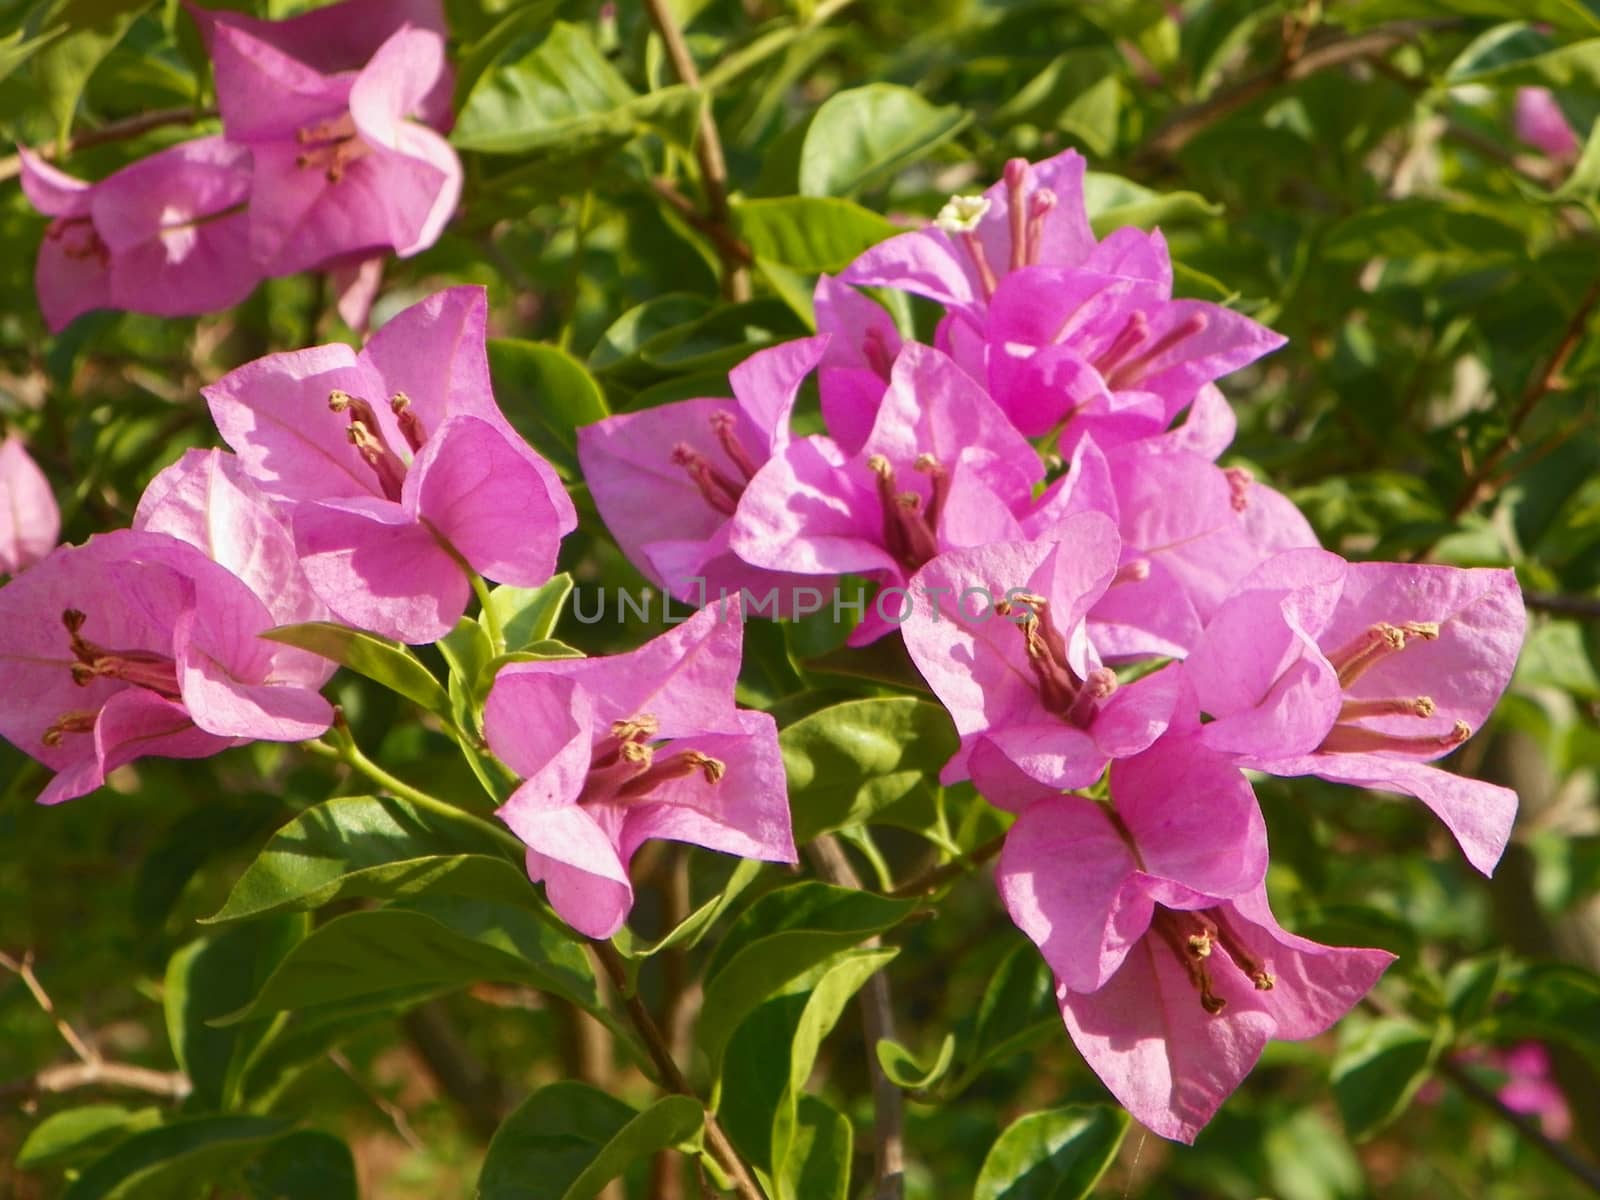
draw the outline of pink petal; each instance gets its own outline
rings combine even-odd
[[[530,669],[537,664],[513,663],[498,671],[484,708],[484,732],[495,754],[526,781],[497,814],[516,831],[518,813],[559,807],[576,802],[589,768],[595,724],[590,696],[575,680]]]
[[[403,502],[465,559],[472,569],[487,578],[520,586],[539,586],[552,576],[562,534],[561,517],[547,490],[545,478],[535,465],[533,452],[477,417],[453,417],[429,438],[407,474]]]
[[[431,643],[448,634],[466,610],[472,589],[463,568],[437,538],[398,504],[376,499],[332,499],[296,505],[292,518],[297,550],[313,590],[335,615],[349,624],[412,644]]]
[[[713,784],[699,773],[661,785],[642,803],[624,806],[620,852],[625,862],[645,840],[658,838],[690,843],[741,857],[788,863],[796,862],[787,797],[787,786],[774,720],[765,713],[740,711],[737,715],[740,732],[698,734],[667,745],[662,752],[673,753],[690,748],[723,762],[726,769],[721,779]]]
[[[380,382],[359,367],[354,351],[338,344],[269,355],[237,368],[202,390],[222,439],[236,452],[245,471],[267,494],[292,499],[317,499],[325,497],[375,497],[381,494],[377,477],[348,440],[348,418],[329,410],[330,392],[340,389],[373,402],[381,420],[387,413]]]
[[[1143,870],[1151,876],[1169,880],[1195,892],[1221,898],[1236,896],[1261,883],[1268,862],[1265,824],[1248,780],[1227,758],[1205,750],[1192,739],[1168,735],[1142,754],[1112,762],[1111,789],[1116,811],[1138,847]]]
[[[1198,995],[1177,957],[1154,937],[1144,937],[1127,956],[1121,968],[1102,988],[1088,994],[1059,987],[1057,996],[1068,1031],[1083,1057],[1121,1104],[1141,1123],[1161,1136],[1189,1144],[1254,1065],[1274,1030],[1275,1020],[1260,1007],[1257,994],[1242,974],[1231,970],[1214,972],[1214,990],[1229,1006],[1216,1017],[1203,1010]]]
[[[1006,837],[996,873],[997,886],[1011,919],[1039,948],[1057,977],[1081,991],[1092,991],[1104,985],[1148,928],[1154,905],[1141,891],[1125,886],[1139,866],[1133,852],[1114,827],[1105,809],[1091,801],[1071,796],[1060,796],[1035,802],[1020,815]]]
[[[534,811],[521,820],[518,834],[529,846],[525,864],[531,879],[545,884],[547,898],[557,914],[579,933],[594,939],[610,938],[621,928],[632,906],[633,894],[627,870],[610,838],[586,809],[575,806]]]
[[[45,557],[56,546],[60,531],[60,512],[48,480],[17,437],[9,435],[0,441],[0,574],[16,574]]]

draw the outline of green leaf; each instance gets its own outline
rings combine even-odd
[[[703,97],[694,89],[676,85],[640,97],[600,52],[586,28],[559,21],[545,40],[519,60],[485,70],[460,113],[451,139],[462,148],[497,154],[511,154],[548,160],[568,160],[593,156],[613,150],[645,132],[657,132],[684,149],[692,146]]]
[[[65,25],[58,25],[33,37],[26,36],[26,30],[20,28],[0,39],[0,82],[67,30]]]
[[[16,1153],[15,1167],[31,1171],[53,1166],[67,1165],[104,1152],[114,1143],[133,1133],[157,1126],[161,1123],[161,1111],[153,1106],[133,1111],[117,1105],[102,1104],[78,1107],[51,1114],[32,1129]]]
[[[1507,87],[1520,86],[1543,86],[1559,90],[1574,90],[1592,93],[1600,89],[1600,36],[1549,50],[1549,40],[1520,24],[1500,27],[1481,38],[1465,51],[1449,69],[1445,79],[1452,85],[1471,82]]]
[[[174,1123],[132,1135],[86,1169],[66,1190],[62,1200],[188,1200],[205,1186],[216,1188],[260,1151],[265,1143],[283,1133],[287,1123],[278,1119],[244,1116],[208,1116]]]
[[[705,996],[697,1027],[701,1046],[716,1076],[729,1039],[741,1021],[786,985],[835,954],[895,925],[916,906],[916,901],[900,901],[813,881],[769,893],[746,911],[717,950],[708,969]]]
[[[1456,963],[1446,975],[1445,992],[1448,1010],[1457,1033],[1470,1029],[1486,1016],[1499,988],[1505,963],[1503,954],[1495,953]]]
[[[931,1087],[944,1077],[953,1062],[956,1040],[953,1034],[947,1034],[941,1043],[933,1063],[925,1068],[907,1047],[889,1039],[881,1039],[876,1045],[876,1055],[885,1075],[897,1086],[910,1091],[923,1091]]]
[[[854,701],[833,705],[796,722],[780,732],[779,740],[788,779],[796,842],[804,843],[829,830],[867,822],[879,811],[917,794],[931,795],[936,788],[939,770],[957,749],[958,740],[943,708],[914,698],[897,697]]]
[[[286,1135],[270,1144],[245,1170],[245,1178],[255,1200],[359,1200],[355,1163],[349,1147],[338,1137],[318,1130],[301,1130]]]
[[[313,910],[339,899],[357,897],[387,899],[442,893],[510,903],[533,903],[536,897],[521,866],[508,859],[506,845],[485,822],[467,816],[455,821],[397,798],[339,797],[304,811],[276,832],[236,883],[223,907],[208,922],[234,921],[273,912]]]
[[[741,859],[720,893],[708,900],[676,926],[653,943],[634,944],[632,933],[624,926],[615,939],[620,951],[630,958],[645,958],[675,946],[691,949],[698,944],[710,928],[755,879],[765,865],[761,860]]]
[[[744,200],[733,204],[733,216],[738,234],[758,258],[806,272],[839,272],[864,250],[902,231],[885,218],[848,200],[825,196]]]
[[[772,1171],[780,1183],[778,1200],[805,1200],[816,1192],[793,1190],[793,1183],[816,1171],[808,1162],[815,1155],[814,1138],[809,1135],[803,1118],[806,1083],[813,1073],[823,1040],[838,1023],[848,1002],[873,974],[882,969],[898,954],[897,948],[845,952],[830,962],[809,994],[789,1046],[789,1065],[787,1085],[774,1112],[770,1145]]]
[[[263,633],[262,637],[306,650],[347,667],[405,697],[447,721],[451,720],[451,705],[445,689],[408,648],[392,640],[332,622],[316,621],[278,627]]]
[[[1600,1070],[1600,977],[1577,966],[1551,963],[1526,966],[1512,976],[1506,1001],[1496,1007],[1486,1023],[1489,1035],[1498,1039],[1534,1038],[1545,1039],[1581,1054],[1593,1069]]]
[[[283,914],[223,931],[182,948],[169,961],[163,992],[167,1031],[178,1065],[189,1076],[197,1103],[212,1110],[237,1108],[239,1079],[250,1055],[272,1034],[270,1020],[218,1028],[209,1023],[249,1002],[269,975],[305,935],[310,923],[299,914]]]
[[[587,1084],[565,1080],[538,1090],[510,1116],[492,1138],[479,1178],[477,1192],[479,1200],[590,1200],[632,1163],[655,1152],[694,1139],[703,1125],[704,1111],[698,1102],[687,1096],[666,1096],[641,1112]]]
[[[1011,1124],[993,1145],[984,1161],[973,1194],[973,1200],[1079,1200],[1091,1195],[1093,1188],[1115,1158],[1131,1121],[1124,1111],[1104,1105],[1071,1105],[1026,1115]]]
[[[1008,953],[990,978],[979,1006],[972,1044],[968,1055],[963,1079],[970,1079],[985,1066],[1014,1054],[1035,1037],[1040,1027],[1059,1026],[1060,1016],[1054,1001],[1054,981],[1043,959],[1031,942],[1021,941]]]
[[[505,640],[505,651],[512,652],[527,650],[538,643],[553,640],[553,633],[573,587],[572,577],[564,571],[537,588],[522,588],[502,584],[490,591],[490,604],[500,624]]]
[[[56,137],[64,141],[69,135],[79,100],[93,72],[122,39],[139,14],[151,6],[153,0],[60,0],[48,9],[39,26],[65,33],[50,40],[48,45],[36,46],[32,69],[56,126]]]
[[[1432,1032],[1406,1019],[1384,1017],[1367,1022],[1347,1020],[1341,1026],[1340,1047],[1332,1067],[1331,1078],[1334,1095],[1350,1137],[1358,1141],[1372,1135],[1402,1113],[1427,1078],[1443,1043],[1443,1030]]]
[[[1417,198],[1391,202],[1356,214],[1336,224],[1327,234],[1322,247],[1327,257],[1338,260],[1363,260],[1371,258],[1438,260],[1462,260],[1471,265],[1502,257],[1526,255],[1526,240],[1521,231],[1486,213],[1427,198]]]
[[[225,1018],[235,1022],[331,1002],[386,995],[399,989],[460,987],[483,981],[521,983],[558,995],[592,1011],[600,1007],[591,963],[570,932],[564,932],[529,909],[485,901],[434,895],[338,917],[319,927],[290,953],[249,1005]]]
[[[462,617],[452,631],[436,643],[449,668],[447,688],[454,724],[459,729],[476,733],[478,729],[478,715],[487,691],[480,691],[481,680],[494,655],[494,649],[484,626],[474,619]]]
[[[1118,53],[1098,48],[1079,48],[1060,55],[1007,99],[990,117],[992,127],[1003,129],[1023,122],[1060,131],[1081,141],[1095,156],[1109,156],[1115,150],[1123,89],[1118,75],[1124,62]]]
[[[817,1097],[807,1094],[799,1098],[793,1139],[777,1182],[779,1200],[848,1200],[853,1152],[853,1127],[848,1117]]]
[[[936,107],[912,89],[887,83],[876,83],[835,93],[819,107],[805,135],[799,166],[799,192],[806,196],[847,196],[870,184],[886,180],[954,136],[971,120],[970,114],[955,106]]]
[[[1191,191],[1159,193],[1116,175],[1098,172],[1086,172],[1084,183],[1084,202],[1094,233],[1101,238],[1118,227],[1131,225],[1148,229],[1163,223],[1219,215],[1224,208]]]
[[[559,347],[518,339],[492,338],[487,345],[495,394],[512,425],[567,479],[577,479],[579,472],[576,451],[576,429],[603,419],[610,414],[600,389],[584,365]]]

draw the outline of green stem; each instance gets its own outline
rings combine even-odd
[[[490,834],[514,851],[519,860],[525,855],[526,847],[510,830],[422,791],[391,774],[366,756],[356,744],[340,720],[334,728],[335,746],[316,740],[304,743],[307,749],[323,757],[341,761],[395,797],[453,821],[472,825]]]
[[[492,603],[490,593],[486,581],[474,571],[469,573],[473,589],[477,596],[480,604],[482,622],[489,637],[495,657],[505,653],[504,630]]]

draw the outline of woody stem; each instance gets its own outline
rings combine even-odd
[[[708,102],[701,110],[696,152],[700,165],[709,218],[712,224],[736,241],[729,203],[727,169],[720,137]],[[653,25],[662,39],[676,75],[688,87],[699,89],[701,79],[683,36],[674,19],[666,0],[645,0],[645,7]],[[724,284],[728,299],[736,301],[748,300],[752,294],[748,266],[729,251],[725,239],[713,237],[724,260]]]
[[[591,946],[622,1000],[629,1020],[639,1034],[666,1089],[693,1099],[699,1099],[674,1059],[662,1032],[634,989],[629,985],[626,966],[616,948],[606,941],[595,941]],[[709,1109],[705,1113],[705,1136],[709,1152],[732,1182],[735,1190],[742,1200],[766,1200],[750,1171]]]

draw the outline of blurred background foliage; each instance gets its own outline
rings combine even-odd
[[[1536,613],[1513,690],[1461,769],[1517,788],[1524,803],[1514,843],[1493,882],[1475,876],[1421,807],[1302,779],[1260,783],[1275,855],[1269,884],[1285,925],[1326,941],[1385,946],[1402,955],[1369,1012],[1313,1044],[1277,1045],[1192,1150],[1130,1131],[1098,1193],[1160,1197],[1527,1197],[1583,1194],[1580,1184],[1470,1093],[1501,1088],[1506,1047],[1543,1042],[1573,1118],[1559,1145],[1600,1160],[1600,709],[1600,343],[1593,312],[1600,289],[1600,6],[1585,0],[1052,0],[672,0],[701,79],[687,86],[636,4],[447,0],[466,184],[461,213],[433,249],[389,266],[378,319],[448,282],[489,287],[499,402],[572,482],[585,521],[562,555],[585,603],[642,583],[610,545],[577,479],[572,428],[610,412],[726,390],[726,370],[759,346],[809,331],[811,282],[894,229],[997,177],[1005,159],[1079,148],[1090,160],[1089,202],[1098,227],[1161,224],[1179,266],[1178,291],[1235,305],[1287,335],[1288,347],[1225,383],[1242,425],[1229,457],[1291,493],[1329,547],[1347,555],[1516,567]],[[0,1163],[0,1196],[249,1194],[386,1197],[470,1195],[490,1130],[533,1088],[572,1076],[639,1103],[652,1089],[605,1029],[563,1000],[503,981],[290,1023],[258,1078],[208,1086],[234,1052],[194,1018],[194,993],[218,1015],[250,998],[253,974],[305,933],[303,916],[207,928],[250,856],[295,812],[360,784],[293,748],[254,746],[195,764],[145,759],[101,793],[52,811],[33,806],[40,771],[0,745],[0,949],[31,952],[43,990],[108,1059],[187,1077],[186,1101],[98,1085],[41,1095],[37,1074],[71,1054],[19,976],[0,973]],[[23,435],[58,489],[70,542],[125,523],[146,480],[211,435],[198,387],[260,353],[355,336],[340,324],[319,278],[270,280],[237,310],[193,321],[97,312],[49,339],[33,302],[32,261],[44,224],[19,193],[15,158],[0,158],[0,421]],[[907,1059],[908,1196],[965,1197],[998,1134],[1021,1115],[1105,1097],[1059,1028],[1042,966],[978,875],[955,884],[932,918],[895,925],[888,973]],[[65,152],[64,167],[89,179],[215,123],[193,23],[175,0],[0,0],[0,136]],[[906,679],[872,658],[837,655],[831,629],[751,627],[743,697],[790,719],[819,706],[846,675],[895,696]],[[973,847],[995,830],[970,797],[910,795],[843,833],[861,870],[903,878],[943,850]],[[449,742],[392,694],[345,674],[335,687],[360,744],[392,771],[443,794],[474,787]],[[870,1177],[872,1111],[864,1036],[852,1009],[825,1043],[809,1088],[855,1127],[848,1196]],[[732,864],[697,850],[640,863],[642,930],[659,932],[725,884]],[[153,1184],[83,1168],[178,1113],[235,1122]],[[1516,89],[1551,87],[1582,149],[1554,159],[1514,136]],[[703,104],[722,133],[731,203],[720,226],[693,147]],[[641,969],[647,1002],[679,1001],[719,939]],[[558,635],[590,652],[635,645],[653,621],[561,622]],[[747,1024],[733,1035],[749,1074],[760,1076],[772,1042]],[[748,268],[750,297],[723,295],[728,263]],[[638,1166],[627,1195],[676,1193]],[[909,744],[907,765],[939,761],[933,737]],[[768,866],[739,904],[789,878]],[[253,11],[279,17],[304,6],[271,0]]]

